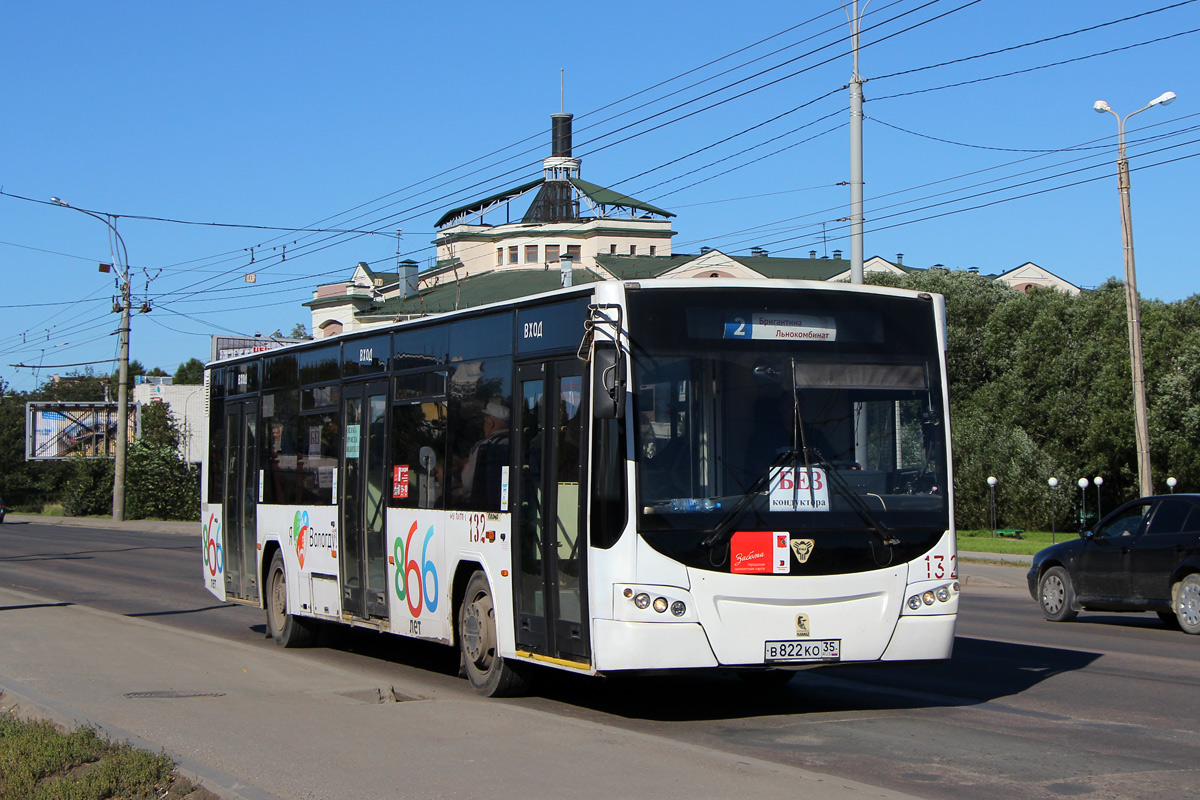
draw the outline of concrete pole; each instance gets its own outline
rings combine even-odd
[[[100,221],[108,227],[120,246],[119,252],[114,254],[121,291],[121,322],[119,332],[118,414],[114,461],[113,500],[113,519],[117,522],[124,522],[125,498],[126,459],[128,437],[129,393],[129,344],[131,325],[131,300],[130,267],[126,245],[115,224],[116,217],[108,214],[104,216],[73,206],[57,197],[52,197],[50,203],[75,210]]]
[[[129,267],[126,262],[121,278],[122,306],[119,345],[118,405],[117,438],[115,452],[112,509],[114,522],[122,522],[125,518],[125,490],[127,445],[128,441],[129,391],[129,354],[131,293],[130,288]]]
[[[851,13],[851,41],[853,57],[853,66],[850,84],[850,145],[851,233],[851,283],[860,284],[864,283],[863,210],[863,194],[864,188],[862,130],[863,113],[862,108],[863,99],[862,82],[858,62],[861,19],[858,12],[858,1],[854,0]]]
[[[1132,384],[1134,399],[1135,431],[1140,496],[1153,495],[1152,471],[1150,457],[1139,297],[1137,289],[1132,227],[1129,168],[1125,144],[1125,125],[1131,117],[1157,105],[1168,105],[1176,99],[1174,92],[1165,92],[1146,105],[1123,118],[1102,99],[1093,104],[1094,111],[1112,114],[1118,120],[1118,172],[1121,215],[1128,330],[1131,360]]]
[[[1125,153],[1123,124],[1120,128],[1118,170],[1121,211],[1128,332],[1130,348],[1135,417],[1135,432],[1140,496],[1153,495],[1142,344],[1139,295],[1137,289],[1131,211],[1129,168]]]

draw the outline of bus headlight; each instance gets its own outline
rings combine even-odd
[[[929,607],[939,603],[947,603],[954,599],[961,591],[959,582],[955,581],[928,589],[920,593],[910,596],[906,601],[907,608],[912,611],[918,611],[925,607]]]
[[[614,617],[615,621],[646,623],[666,623],[697,622],[696,609],[697,605],[686,588],[662,585],[616,584],[614,588]]]

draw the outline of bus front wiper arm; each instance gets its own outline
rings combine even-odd
[[[861,498],[816,447],[807,448],[816,456],[815,464],[826,466],[826,474],[830,480],[844,496],[851,507],[869,527],[883,545],[887,547],[891,547],[900,544],[900,540],[894,536],[884,523],[878,520]]]
[[[776,468],[780,467],[790,459],[794,459],[797,454],[794,450],[789,449],[780,453],[752,485],[745,491],[741,497],[722,517],[715,526],[713,531],[700,542],[701,547],[713,548],[724,542],[731,530],[734,523],[740,515],[766,487],[769,483]]]

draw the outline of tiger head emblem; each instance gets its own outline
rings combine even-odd
[[[792,539],[790,543],[791,548],[800,564],[806,563],[812,552],[815,546],[814,540],[808,539]]]

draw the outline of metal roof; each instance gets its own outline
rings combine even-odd
[[[570,178],[570,182],[580,191],[599,206],[614,206],[644,211],[665,217],[674,217],[674,214],[652,205],[618,193],[614,191],[588,182],[578,178]]]
[[[498,204],[510,201],[545,182],[545,178],[538,178],[537,180],[506,190],[448,211],[435,224],[435,228],[439,228],[461,216],[470,216],[476,214],[481,214]]]

